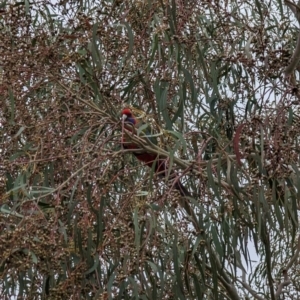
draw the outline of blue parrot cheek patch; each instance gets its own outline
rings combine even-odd
[[[127,122],[133,124],[131,125],[135,125],[135,119],[131,117],[127,117],[126,120]]]

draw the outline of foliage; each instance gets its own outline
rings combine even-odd
[[[31,2],[6,1],[0,4],[1,48],[0,69],[0,147],[1,151],[0,180],[1,199],[0,204],[0,280],[2,297],[10,298],[16,295],[23,299],[238,299],[249,295],[256,299],[277,299],[283,292],[287,300],[300,293],[299,268],[295,262],[300,249],[298,221],[300,178],[299,163],[299,130],[300,126],[298,74],[284,77],[282,73],[293,54],[296,35],[295,20],[283,1],[240,1],[142,0]],[[147,151],[165,154],[170,168],[174,169],[193,196],[187,200],[198,218],[198,224],[194,225],[179,205],[179,194],[172,187],[172,181],[164,182],[120,147],[123,129],[119,113],[124,106],[131,107],[137,116],[154,127],[159,144]],[[140,137],[141,148],[149,147],[146,140]],[[255,264],[252,259],[255,252],[259,261]]]

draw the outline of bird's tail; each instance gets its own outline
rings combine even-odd
[[[176,181],[174,185],[175,189],[179,191],[181,196],[186,197],[191,197],[191,195],[188,191],[183,185],[178,178],[176,180],[176,174],[172,169],[171,171],[169,180],[170,179],[175,179]],[[155,172],[161,177],[166,177],[167,173],[168,173],[168,169],[164,160],[160,159],[156,162],[155,168]]]

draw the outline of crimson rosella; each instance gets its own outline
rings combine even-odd
[[[140,150],[136,152],[132,152],[139,161],[141,161],[149,167],[152,168],[153,164],[155,164],[154,169],[159,176],[164,177],[169,173],[166,166],[165,159],[161,158],[156,154],[147,152],[143,152],[141,148],[128,139],[123,138],[122,144],[125,149],[129,149],[133,150],[138,149]],[[141,124],[134,116],[129,108],[122,109],[122,118],[124,119],[125,123],[130,124],[136,128],[138,128]],[[178,178],[174,185],[175,189],[176,189],[180,192],[181,196],[191,196],[187,190],[181,183]],[[170,176],[174,178],[175,174],[173,171]],[[128,130],[133,131],[133,128],[129,127],[128,126]]]

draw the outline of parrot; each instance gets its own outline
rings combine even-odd
[[[168,169],[164,159],[160,158],[158,154],[152,153],[145,151],[140,147],[128,138],[123,136],[122,141],[122,145],[124,149],[137,150],[137,152],[133,151],[132,152],[135,157],[146,165],[151,168],[152,168],[154,164],[154,168],[155,172],[161,177],[165,177],[168,173]],[[135,117],[132,112],[130,108],[124,108],[121,112],[122,119],[124,120],[124,124],[129,125],[125,128],[134,133],[136,128],[137,130],[142,124]],[[191,196],[187,189],[182,184],[178,178],[174,184],[175,189],[179,191],[180,195],[183,197],[191,197]],[[193,219],[193,222],[197,223],[196,218],[188,203],[186,199],[180,201],[180,204]],[[175,177],[176,175],[174,171],[171,171],[170,175]],[[152,140],[152,137],[148,139]]]
[[[139,149],[138,153],[133,151],[133,155],[140,161],[149,167],[152,168],[155,163],[154,169],[157,174],[161,177],[165,177],[168,173],[167,166],[166,168],[165,160],[161,158],[156,154],[147,152],[141,152],[139,146],[129,141],[129,142],[123,139],[122,144],[124,149],[130,149],[132,150]],[[122,110],[122,118],[124,119],[125,123],[130,124],[136,128],[137,128],[141,125],[134,116],[130,109],[126,108]],[[178,179],[174,185],[174,186],[179,192],[183,196],[191,196],[187,190],[181,183]],[[128,129],[130,130],[130,126]]]

